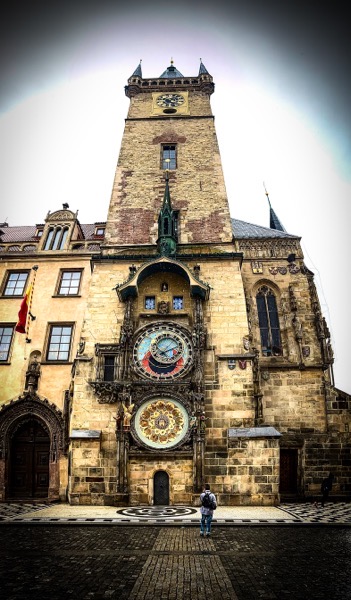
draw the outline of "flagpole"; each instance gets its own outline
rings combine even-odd
[[[38,265],[36,265],[31,268],[34,272],[34,274],[33,279],[30,285],[31,286],[30,293],[28,300],[28,311],[27,315],[26,332],[26,340],[25,338],[26,343],[30,343],[31,339],[27,336],[29,336],[29,332],[30,322],[36,319],[36,317],[31,313],[33,295],[36,276],[38,268]]]

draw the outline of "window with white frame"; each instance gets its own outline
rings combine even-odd
[[[6,275],[5,282],[3,289],[2,295],[8,297],[19,297],[23,296],[26,285],[28,279],[29,271],[8,271]]]
[[[73,324],[51,324],[49,331],[48,344],[46,357],[47,361],[62,362],[66,362],[69,360],[73,328]]]

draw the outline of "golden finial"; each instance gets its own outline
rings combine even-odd
[[[170,62],[172,66],[174,62],[172,56],[171,59],[171,61]]]

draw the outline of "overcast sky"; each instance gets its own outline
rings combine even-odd
[[[168,66],[171,58],[184,76],[197,75],[200,57],[213,77],[216,87],[212,102],[232,217],[265,226],[269,226],[269,212],[263,184],[267,187],[273,208],[288,232],[301,236],[306,265],[314,272],[323,310],[331,331],[334,348],[336,386],[351,393],[348,341],[351,331],[351,321],[348,303],[348,270],[351,185],[351,131],[350,36],[344,3],[336,1],[326,9],[318,2],[231,2],[230,8],[221,0],[214,2],[133,2],[132,9],[121,7],[119,2],[98,1],[41,3],[21,0],[8,9],[13,11],[1,20],[0,43],[1,79],[0,98],[0,220],[15,225],[43,223],[48,211],[56,211],[67,201],[72,210],[78,210],[82,224],[106,220],[115,168],[129,102],[124,93],[124,85],[142,58],[143,77],[158,77]]]

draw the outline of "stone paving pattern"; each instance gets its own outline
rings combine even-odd
[[[27,600],[35,597],[41,600],[59,600],[71,598],[78,600],[129,599],[136,600],[197,600],[206,598],[214,600],[280,600],[287,597],[296,600],[351,600],[351,571],[349,567],[351,548],[351,529],[346,526],[325,525],[296,527],[295,525],[251,527],[214,526],[211,539],[200,538],[198,528],[180,525],[171,527],[130,525],[109,526],[105,525],[36,525],[24,523],[5,522],[1,524],[0,565],[0,589],[4,600]]]
[[[119,508],[106,506],[73,506],[62,503],[49,505],[44,503],[14,503],[8,504],[0,502],[0,522],[54,522],[111,523],[124,524],[141,522],[155,524],[177,524],[181,522],[187,525],[197,525],[200,518],[199,508],[179,506],[167,506],[163,507],[149,506]],[[338,503],[328,502],[324,508],[311,503],[289,504],[282,504],[278,507],[241,507],[218,507],[214,515],[214,523],[218,524],[293,523],[351,523],[351,503],[342,502]]]

